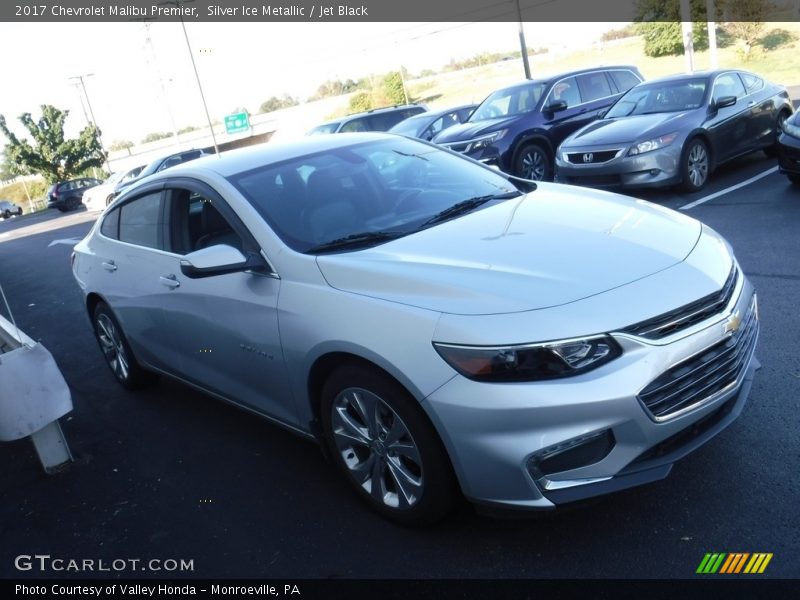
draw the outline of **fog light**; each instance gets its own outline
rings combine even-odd
[[[571,470],[597,463],[606,457],[611,451],[616,443],[612,430],[605,430],[577,437],[546,448],[533,454],[528,461],[528,468],[532,476],[536,479],[552,474]]]

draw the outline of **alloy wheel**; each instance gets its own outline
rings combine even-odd
[[[534,148],[526,152],[522,158],[522,177],[540,182],[544,177],[546,168],[546,160],[542,153],[537,149]]]
[[[98,339],[105,357],[114,374],[119,380],[124,381],[128,378],[130,370],[130,362],[124,347],[123,341],[118,329],[109,317],[105,314],[100,314],[96,318]]]
[[[704,145],[700,143],[696,143],[691,148],[687,157],[688,165],[688,176],[692,185],[697,189],[703,186],[708,176],[709,164],[708,155]]]
[[[333,438],[337,449],[350,476],[376,503],[394,509],[401,510],[413,508],[423,495],[425,485],[419,448],[408,428],[398,414],[376,394],[366,389],[351,387],[343,390],[337,395],[331,407],[331,419]]]

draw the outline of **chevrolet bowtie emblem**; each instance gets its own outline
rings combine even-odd
[[[742,320],[740,315],[738,311],[729,317],[724,326],[724,332],[727,334],[733,334],[738,331],[741,325]]]

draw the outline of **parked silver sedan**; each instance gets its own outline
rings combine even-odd
[[[428,523],[445,516],[459,493],[488,508],[545,509],[666,477],[673,463],[718,433],[739,415],[748,396],[756,363],[753,357],[759,327],[755,293],[723,238],[698,221],[648,203],[590,190],[520,181],[429,143],[386,134],[345,134],[249,148],[198,160],[154,175],[118,197],[74,250],[72,267],[105,360],[123,387],[136,388],[162,373],[258,414],[322,445],[346,479],[367,503],[388,518],[405,523]]]
[[[646,188],[680,184],[685,191],[695,192],[704,187],[713,171],[718,165],[747,153],[763,149],[771,157],[777,154],[776,138],[783,122],[793,111],[786,89],[745,71],[720,70],[688,75],[675,75],[642,83],[629,90],[603,117],[572,134],[559,146],[556,162],[557,178],[559,182],[596,187]]]

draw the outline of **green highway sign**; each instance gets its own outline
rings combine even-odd
[[[225,116],[225,123],[226,133],[231,134],[250,130],[249,116],[246,112],[234,114]]]

